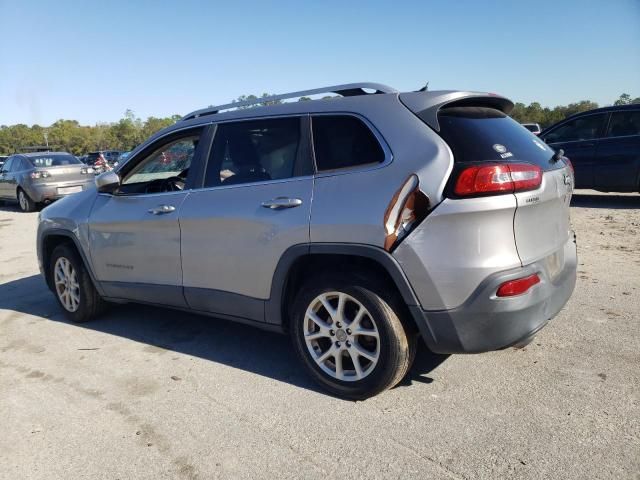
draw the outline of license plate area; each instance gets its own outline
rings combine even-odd
[[[71,186],[67,187],[58,187],[57,189],[57,193],[61,195],[65,195],[70,194],[77,193],[82,191],[82,186]]]

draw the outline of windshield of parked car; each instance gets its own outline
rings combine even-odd
[[[75,165],[81,163],[77,158],[71,155],[51,154],[46,154],[46,155],[35,157],[30,157],[29,160],[33,166],[38,167],[51,167],[69,165]]]

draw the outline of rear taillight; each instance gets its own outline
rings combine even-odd
[[[497,297],[508,297],[520,295],[525,293],[532,287],[540,282],[540,279],[537,273],[529,276],[522,278],[505,282],[506,283],[501,284],[496,293]]]
[[[425,194],[419,189],[419,180],[416,174],[411,174],[400,188],[394,195],[389,204],[385,212],[384,219],[385,237],[384,246],[385,250],[390,251],[417,225],[427,216],[429,208],[429,200]]]
[[[50,177],[52,175],[47,171],[40,171],[36,170],[32,172],[31,171],[30,177],[33,179],[37,179]]]
[[[531,190],[538,188],[542,181],[542,169],[535,165],[523,163],[516,163],[506,164],[488,164],[465,167],[459,174],[454,187],[454,193],[459,196],[472,196],[489,194],[508,193]]]
[[[81,170],[81,174],[90,174],[94,173],[94,169],[91,167],[82,167]]]

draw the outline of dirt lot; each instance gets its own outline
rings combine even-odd
[[[525,349],[466,356],[436,357],[421,351],[411,375],[400,386],[371,400],[355,403],[335,399],[316,389],[299,367],[286,338],[218,320],[140,306],[118,306],[101,319],[81,326],[68,323],[38,274],[34,246],[37,214],[21,214],[12,207],[0,207],[0,479],[104,478],[325,478],[329,477],[432,478],[583,478],[640,479],[640,195],[601,195],[583,191],[574,197],[572,216],[578,239],[580,261],[576,292],[563,312]]]

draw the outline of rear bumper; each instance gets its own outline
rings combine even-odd
[[[534,334],[546,325],[565,305],[573,292],[576,281],[577,257],[575,235],[572,233],[568,242],[555,254],[527,266],[498,273],[487,278],[463,305],[454,309],[435,311],[425,311],[417,306],[410,307],[413,315],[429,348],[436,353],[476,353],[503,349],[517,344]],[[539,275],[541,282],[522,295],[506,298],[495,297],[496,290],[503,282],[527,276],[535,273]]]
[[[70,195],[72,193],[59,193],[58,188],[81,186],[83,191],[89,188],[95,183],[92,176],[91,178],[83,181],[76,181],[52,183],[34,183],[29,185],[25,185],[24,187],[30,197],[34,202],[39,203],[51,201]]]

